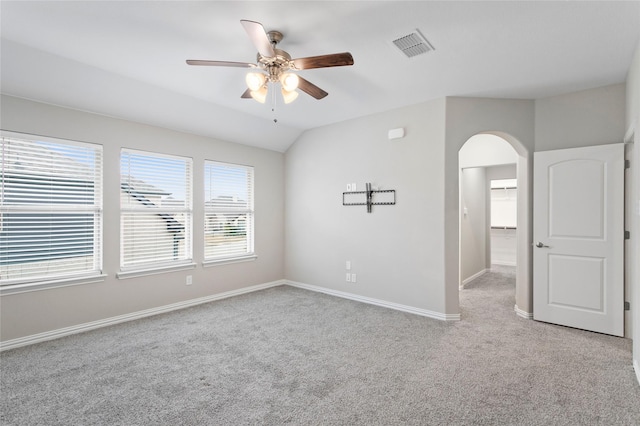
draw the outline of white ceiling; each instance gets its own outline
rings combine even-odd
[[[533,99],[624,82],[640,32],[640,1],[507,1],[282,1],[1,1],[1,93],[284,152],[304,130],[445,96],[472,96]],[[300,75],[330,93],[319,101],[303,93],[291,104],[262,104],[239,97],[245,91],[244,68],[196,67],[185,65],[185,59],[207,59],[255,63],[256,51],[240,23],[241,18],[261,22],[267,30],[280,30],[285,36],[279,46],[294,58],[350,51],[356,63],[352,66],[300,71]],[[391,41],[419,29],[437,50],[409,59],[397,50]]]

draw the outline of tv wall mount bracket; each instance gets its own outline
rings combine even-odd
[[[371,183],[366,183],[366,191],[355,191],[343,192],[343,206],[354,206],[367,205],[367,213],[371,213],[373,205],[396,205],[395,190],[372,190]]]

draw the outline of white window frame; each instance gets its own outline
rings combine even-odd
[[[204,169],[204,188],[205,192],[204,199],[204,260],[203,265],[207,266],[255,260],[257,258],[254,247],[255,242],[254,181],[254,167],[250,166],[210,160],[205,160]],[[214,235],[219,232],[213,229],[211,223],[218,220],[211,215],[236,215],[245,217],[245,226],[244,245],[239,245],[245,249],[235,250],[231,249],[228,253],[221,252],[212,254],[210,249],[213,245],[210,240],[218,237],[224,240],[226,236]],[[243,183],[243,188],[240,184],[237,190],[229,186],[237,186],[239,182],[235,180],[237,175],[246,174],[246,179]],[[214,170],[218,173],[222,173],[225,177],[216,182],[213,175]],[[212,202],[221,196],[229,198],[229,201],[216,203]],[[238,206],[234,205],[237,200],[241,200]]]
[[[196,267],[193,261],[193,207],[193,158],[147,151],[122,148],[120,159],[120,191],[121,195],[120,218],[120,271],[117,278],[127,278]],[[163,183],[156,183],[168,178],[170,184],[179,184],[180,178],[171,175],[171,168],[178,164],[184,167],[184,187],[179,189],[185,192],[177,197],[185,197],[181,204],[170,205],[171,192],[153,194],[148,192],[149,188],[162,190]],[[173,252],[167,255],[167,246],[150,241],[162,234],[149,233],[146,229],[152,229],[155,215],[164,227],[160,232],[168,232],[167,239],[173,238]],[[172,236],[169,230],[172,223],[184,228]],[[142,218],[140,225],[130,226],[128,221],[135,217]],[[139,258],[129,257],[134,250],[141,252]],[[165,258],[152,258],[154,249]],[[150,160],[148,167],[142,164],[146,159]],[[180,222],[176,217],[183,217],[184,224]],[[179,246],[179,239],[183,239],[184,243]],[[146,190],[141,190],[139,186],[146,186]],[[132,161],[136,163],[132,172]],[[162,202],[170,204],[160,206]]]
[[[0,267],[0,294],[6,294],[103,281],[106,276],[102,273],[103,249],[103,151],[102,145],[14,132],[2,131],[0,151],[0,219],[5,219],[13,214],[26,215],[21,220],[27,219],[32,222],[24,224],[25,229],[37,229],[40,221],[38,217],[45,213],[53,215],[73,215],[68,223],[76,227],[80,225],[75,216],[80,212],[92,217],[90,254],[84,256],[84,261],[69,262],[70,257],[64,255],[67,250],[86,250],[86,246],[73,247],[74,238],[78,238],[76,231],[64,240],[65,247],[51,245],[49,249],[52,254],[49,258],[35,254],[30,245],[29,251],[36,257],[22,263],[9,261],[11,256],[21,255],[21,245],[11,246],[9,228],[0,224],[0,231],[8,233],[0,236],[0,240],[6,238],[4,247],[0,241],[0,259],[4,259],[4,265]],[[74,189],[62,189],[59,182],[75,183],[77,176],[82,176],[91,184],[92,192],[91,202],[82,202],[84,195],[73,194]],[[20,187],[24,190],[19,196],[22,202],[10,196],[11,186],[5,186],[9,173],[18,179],[13,189]],[[46,182],[43,177],[50,179],[50,186],[36,185],[38,181]],[[82,245],[87,239],[80,236]],[[75,270],[69,269],[69,265],[79,268]],[[7,146],[12,143],[11,154]],[[21,256],[28,256],[30,252],[24,252]],[[55,191],[47,192],[52,187]],[[21,143],[23,148],[17,148]],[[23,156],[22,161],[17,156]],[[42,196],[52,194],[47,198]]]

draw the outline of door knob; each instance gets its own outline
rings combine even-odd
[[[536,247],[541,248],[549,248],[549,246],[542,243],[543,242],[538,242],[536,245]]]

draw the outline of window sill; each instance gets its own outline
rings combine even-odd
[[[138,277],[159,274],[183,270],[194,269],[197,265],[194,263],[185,263],[187,264],[174,265],[144,269],[139,269],[126,271],[122,271],[116,274],[117,279],[125,279]]]
[[[257,259],[257,255],[254,254],[241,257],[226,258],[222,259],[208,260],[203,262],[203,267],[208,267],[229,264],[245,262],[253,261]]]
[[[97,275],[65,278],[54,280],[34,282],[19,283],[7,285],[0,287],[0,296],[10,295],[28,292],[52,289],[64,287],[104,282],[107,275],[105,274]]]

